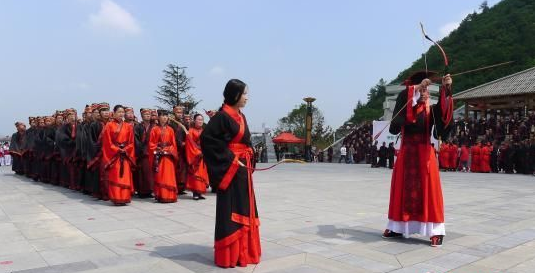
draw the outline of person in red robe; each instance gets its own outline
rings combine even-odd
[[[185,149],[188,166],[187,184],[186,182],[187,189],[193,192],[193,199],[195,200],[206,199],[201,195],[206,192],[206,188],[209,183],[208,175],[200,145],[200,137],[203,131],[204,119],[201,114],[196,114],[194,117],[194,124],[189,130],[188,134],[186,137],[186,142]]]
[[[155,199],[161,203],[172,203],[177,201],[177,189],[175,171],[178,158],[177,149],[174,131],[168,124],[169,118],[168,114],[166,110],[158,110],[159,124],[153,127],[150,133],[149,142],[149,165],[153,168],[154,180],[153,190]]]
[[[458,146],[453,142],[451,142],[449,149],[449,169],[452,171],[456,171],[458,166],[458,161],[457,163],[458,157]]]
[[[102,132],[102,162],[104,169],[102,180],[106,181],[105,183],[108,187],[108,198],[116,205],[124,205],[131,202],[131,196],[134,191],[132,170],[135,166],[134,138],[133,125],[124,121],[125,111],[123,105],[116,105],[113,110],[113,119],[106,124]]]
[[[469,171],[468,170],[468,163],[470,152],[469,148],[464,144],[461,145],[460,158],[460,166],[462,167],[462,171],[465,172]]]
[[[477,141],[476,145],[472,146],[471,151],[471,164],[470,171],[473,172],[480,172],[481,160],[481,150],[480,141]]]
[[[440,169],[445,170],[447,170],[449,167],[449,152],[448,154],[449,148],[449,144],[446,142],[444,142],[441,146],[440,144],[439,153],[439,163]]]
[[[490,162],[490,157],[492,150],[492,146],[486,145],[482,145],[480,151],[480,160],[481,172],[484,173],[488,173],[491,171]]]
[[[387,227],[383,234],[383,238],[390,238],[409,237],[412,233],[430,237],[431,246],[441,246],[445,233],[443,199],[439,172],[430,139],[432,134],[437,139],[447,140],[452,127],[453,103],[451,85],[453,80],[449,75],[443,76],[438,103],[430,106],[428,86],[432,83],[428,78],[436,74],[429,72],[420,72],[413,74],[405,83],[407,88],[398,95],[394,112],[399,114],[392,120],[389,132],[394,135],[401,133],[402,144],[392,175],[390,198]]]
[[[252,172],[254,154],[251,141],[251,134],[248,128],[246,119],[240,109],[244,107],[247,101],[248,88],[244,82],[233,78],[227,83],[223,93],[225,99],[222,108],[210,119],[201,136],[201,148],[208,171],[210,181],[217,186],[217,196],[215,230],[214,261],[217,266],[225,268],[239,266],[244,267],[250,264],[256,264],[260,262],[261,251],[259,229],[260,224],[253,185]]]

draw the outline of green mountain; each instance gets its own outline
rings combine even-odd
[[[503,0],[489,9],[485,1],[481,4],[479,13],[474,12],[466,17],[457,29],[438,42],[444,49],[450,62],[449,72],[453,74],[481,67],[513,60],[515,63],[490,69],[454,77],[454,92],[459,92],[531,67],[535,66],[535,0]],[[358,103],[349,121],[357,124],[364,121],[376,119],[382,116],[382,103],[386,95],[384,91],[384,81],[382,80],[369,91],[367,103]],[[428,69],[442,73],[444,69],[444,62],[442,56],[436,46],[432,46],[426,53]],[[391,83],[400,83],[414,71],[425,69],[425,61],[423,56],[414,62],[412,66],[402,71]]]

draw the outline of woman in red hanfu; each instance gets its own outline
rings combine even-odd
[[[204,120],[203,116],[197,113],[194,117],[194,121],[193,125],[189,130],[186,140],[185,148],[187,163],[188,161],[188,171],[186,187],[193,192],[193,199],[195,200],[206,199],[201,195],[206,192],[206,188],[209,183],[208,175],[200,145],[200,137],[203,130]]]
[[[102,162],[104,169],[104,175],[103,179],[107,182],[109,199],[116,205],[124,205],[131,202],[131,196],[134,191],[133,180],[133,169],[135,165],[134,136],[133,125],[124,121],[125,112],[124,107],[117,104],[114,108],[113,120],[106,124],[102,132]]]
[[[471,164],[470,171],[473,172],[481,172],[481,147],[479,139],[473,147],[472,145],[471,152]]]
[[[438,103],[430,106],[428,86],[432,83],[428,78],[437,73],[419,72],[410,77],[406,82],[407,88],[398,95],[394,113],[399,113],[392,121],[389,133],[402,135],[402,143],[392,176],[390,199],[387,228],[383,234],[384,238],[408,237],[412,234],[418,234],[431,237],[431,246],[441,246],[445,232],[443,199],[438,167],[432,148],[430,140],[432,132],[435,138],[446,140],[453,125],[452,121],[453,103],[451,87],[452,80],[449,75],[443,76]]]
[[[167,110],[158,110],[158,124],[151,129],[149,140],[149,166],[153,167],[154,179],[153,192],[156,200],[161,203],[172,203],[177,201],[177,191],[175,173],[175,168],[178,157],[177,148],[175,138],[174,131],[168,124],[169,119]]]
[[[225,268],[259,263],[261,254],[259,230],[259,221],[252,178],[253,158],[254,158],[250,132],[248,128],[246,119],[240,109],[244,107],[247,101],[247,95],[248,89],[245,83],[236,79],[232,79],[227,84],[224,91],[224,103],[219,112],[212,117],[201,135],[201,145],[210,180],[217,188],[217,196],[214,253],[215,265]]]

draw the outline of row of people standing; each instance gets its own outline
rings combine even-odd
[[[132,109],[118,105],[114,107],[113,117],[110,121],[109,105],[104,103],[86,107],[83,121],[76,122],[76,112],[71,109],[64,114],[58,114],[47,118],[38,126],[34,118],[29,120],[32,127],[26,130],[24,123],[17,122],[17,131],[12,138],[13,143],[11,151],[17,155],[13,169],[19,175],[26,175],[36,180],[81,190],[86,193],[98,195],[102,199],[113,198],[117,204],[127,203],[132,193],[136,190],[147,198],[151,189],[156,199],[162,202],[173,202],[177,200],[176,194],[186,187],[198,195],[205,191],[209,179],[212,190],[217,189],[214,253],[214,264],[225,268],[259,263],[261,254],[258,213],[252,177],[255,163],[250,133],[246,119],[241,110],[246,105],[248,89],[246,83],[233,78],[227,84],[223,93],[225,100],[219,111],[208,111],[210,120],[203,131],[202,125],[204,121],[202,115],[195,115],[193,128],[186,128],[189,122],[181,106],[174,107],[172,118],[166,111],[160,110],[141,109],[142,122],[135,123]],[[38,135],[46,135],[43,141]],[[33,167],[35,163],[40,163],[38,168]],[[107,186],[106,192],[100,189]],[[62,122],[65,116],[68,122]],[[50,144],[46,148],[42,143]],[[64,170],[69,170],[60,176]]]
[[[501,172],[508,173],[533,174],[535,170],[535,141],[530,142],[527,140],[520,142],[516,142],[511,145],[507,140],[500,144],[497,140],[493,143],[489,142],[476,141],[476,145],[470,146],[463,144],[459,146],[454,142],[446,142],[442,144],[438,152],[440,168],[443,170],[454,171],[475,172],[488,173],[492,172],[496,173]]]
[[[108,103],[86,105],[82,120],[78,122],[76,110],[56,111],[55,115],[28,119],[31,127],[26,130],[25,123],[16,122],[17,132],[13,134],[10,150],[13,157],[13,171],[18,174],[24,174],[33,180],[62,186],[85,193],[102,200],[111,200],[114,204],[123,205],[130,202],[132,194],[136,193],[142,198],[153,197],[160,202],[176,202],[178,193],[185,193],[186,188],[192,191],[196,200],[202,199],[208,184],[208,178],[200,150],[200,136],[204,122],[203,116],[199,114],[195,115],[195,123],[189,128],[190,119],[184,118],[182,105],[174,108],[174,118],[169,118],[166,110],[140,109],[142,121],[137,123],[133,108],[116,105],[111,113]]]

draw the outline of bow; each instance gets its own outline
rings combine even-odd
[[[424,28],[423,24],[420,22],[421,30],[423,35],[426,39],[430,41],[437,46],[439,50],[440,50],[444,60],[445,68],[444,73],[445,75],[448,74],[449,70],[449,61],[447,56],[444,50],[441,46],[440,44],[439,44],[428,36],[425,31]],[[427,70],[427,67],[426,68]]]

